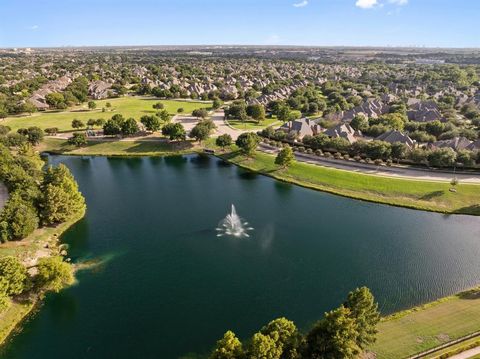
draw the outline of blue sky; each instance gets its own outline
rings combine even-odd
[[[253,44],[300,45],[395,46],[466,47],[480,47],[480,0],[129,0],[0,0],[0,47],[82,46],[91,45]]]

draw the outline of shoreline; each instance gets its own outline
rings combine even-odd
[[[0,351],[16,333],[20,332],[23,324],[29,316],[34,314],[36,309],[43,304],[43,297],[46,292],[42,291],[40,292],[26,293],[28,299],[24,301],[20,301],[14,300],[4,312],[0,313]],[[61,237],[65,232],[82,219],[84,218],[86,211],[65,222],[60,224],[55,227],[47,227],[38,229],[27,238],[31,242],[29,247],[40,244],[45,244],[53,240],[55,244],[52,249],[57,249],[61,242]],[[52,256],[54,250],[50,250],[48,257]],[[0,245],[1,250],[3,245]],[[48,233],[41,233],[46,231]]]

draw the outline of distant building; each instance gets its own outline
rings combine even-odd
[[[280,127],[279,129],[287,133],[294,133],[296,137],[301,138],[307,135],[312,136],[319,134],[321,131],[321,127],[312,120],[305,118],[300,119],[287,122]]]
[[[407,135],[399,131],[395,130],[391,130],[375,138],[375,140],[382,141],[384,141],[392,144],[397,142],[401,143],[405,145],[411,149],[415,146],[415,141],[413,140]]]
[[[345,123],[344,124],[340,124],[335,127],[332,128],[325,131],[324,134],[331,138],[343,138],[345,139],[351,144],[357,141],[357,137],[363,136],[362,135],[360,131],[358,131],[354,130],[349,124]]]
[[[472,141],[471,141],[464,137],[455,137],[451,139],[438,141],[431,144],[429,146],[430,149],[447,148],[451,148],[456,151],[467,149],[472,145]]]

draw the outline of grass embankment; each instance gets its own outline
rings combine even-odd
[[[109,119],[115,114],[120,114],[127,118],[132,117],[139,121],[141,116],[155,114],[158,110],[153,109],[152,105],[158,102],[163,103],[165,109],[172,115],[176,115],[179,108],[184,108],[183,114],[190,114],[194,109],[209,107],[211,106],[209,102],[182,101],[180,100],[160,100],[155,98],[133,97],[122,97],[120,98],[95,101],[97,105],[96,110],[88,110],[87,104],[65,111],[54,111],[38,112],[28,116],[13,116],[0,121],[0,124],[9,126],[14,131],[20,128],[27,128],[33,126],[37,126],[43,129],[56,127],[61,131],[72,131],[71,123],[73,119],[78,119],[86,123],[90,119]],[[108,101],[113,106],[102,113],[102,108],[106,107]]]
[[[267,118],[261,122],[257,122],[253,120],[249,120],[245,121],[231,119],[227,120],[227,123],[232,127],[239,130],[257,130],[257,131],[261,130],[270,126],[279,125],[282,123],[275,117],[273,118]]]
[[[83,217],[85,213],[82,213],[68,221],[54,227],[49,227],[39,228],[26,238],[21,241],[0,244],[0,257],[9,256],[17,256],[28,268],[40,258],[57,254],[58,241],[62,233],[64,232]],[[14,299],[8,307],[4,311],[0,312],[0,345],[2,345],[9,336],[19,325],[26,316],[32,311],[39,299],[40,293],[28,293],[32,295],[23,294],[18,298]],[[45,247],[48,243],[48,248]]]
[[[480,288],[449,297],[443,298],[437,301],[405,311],[397,313],[383,319],[378,327],[379,331],[377,338],[377,343],[370,349],[377,354],[377,359],[395,359],[408,357],[480,330]],[[476,338],[428,356],[428,358],[436,358],[443,354],[462,349],[476,343],[480,338]]]
[[[324,167],[305,163],[297,162],[286,170],[280,169],[274,163],[274,156],[258,152],[253,159],[244,157],[237,152],[223,155],[222,157],[233,164],[264,174],[283,181],[306,187],[357,199],[386,204],[436,212],[480,215],[480,185],[468,184],[460,184],[456,187],[457,192],[450,192],[451,185],[446,183],[390,178]]]
[[[93,140],[89,141],[87,146],[78,148],[72,145],[68,144],[67,140],[62,139],[46,138],[38,147],[39,151],[57,154],[78,155],[105,156],[163,156],[187,154],[194,152],[198,149],[192,142],[188,141],[177,143],[170,143],[162,139],[154,140],[123,141],[115,140]]]

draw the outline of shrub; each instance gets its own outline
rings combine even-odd
[[[315,154],[318,156],[322,156],[323,154],[322,150],[319,149],[315,151]]]

